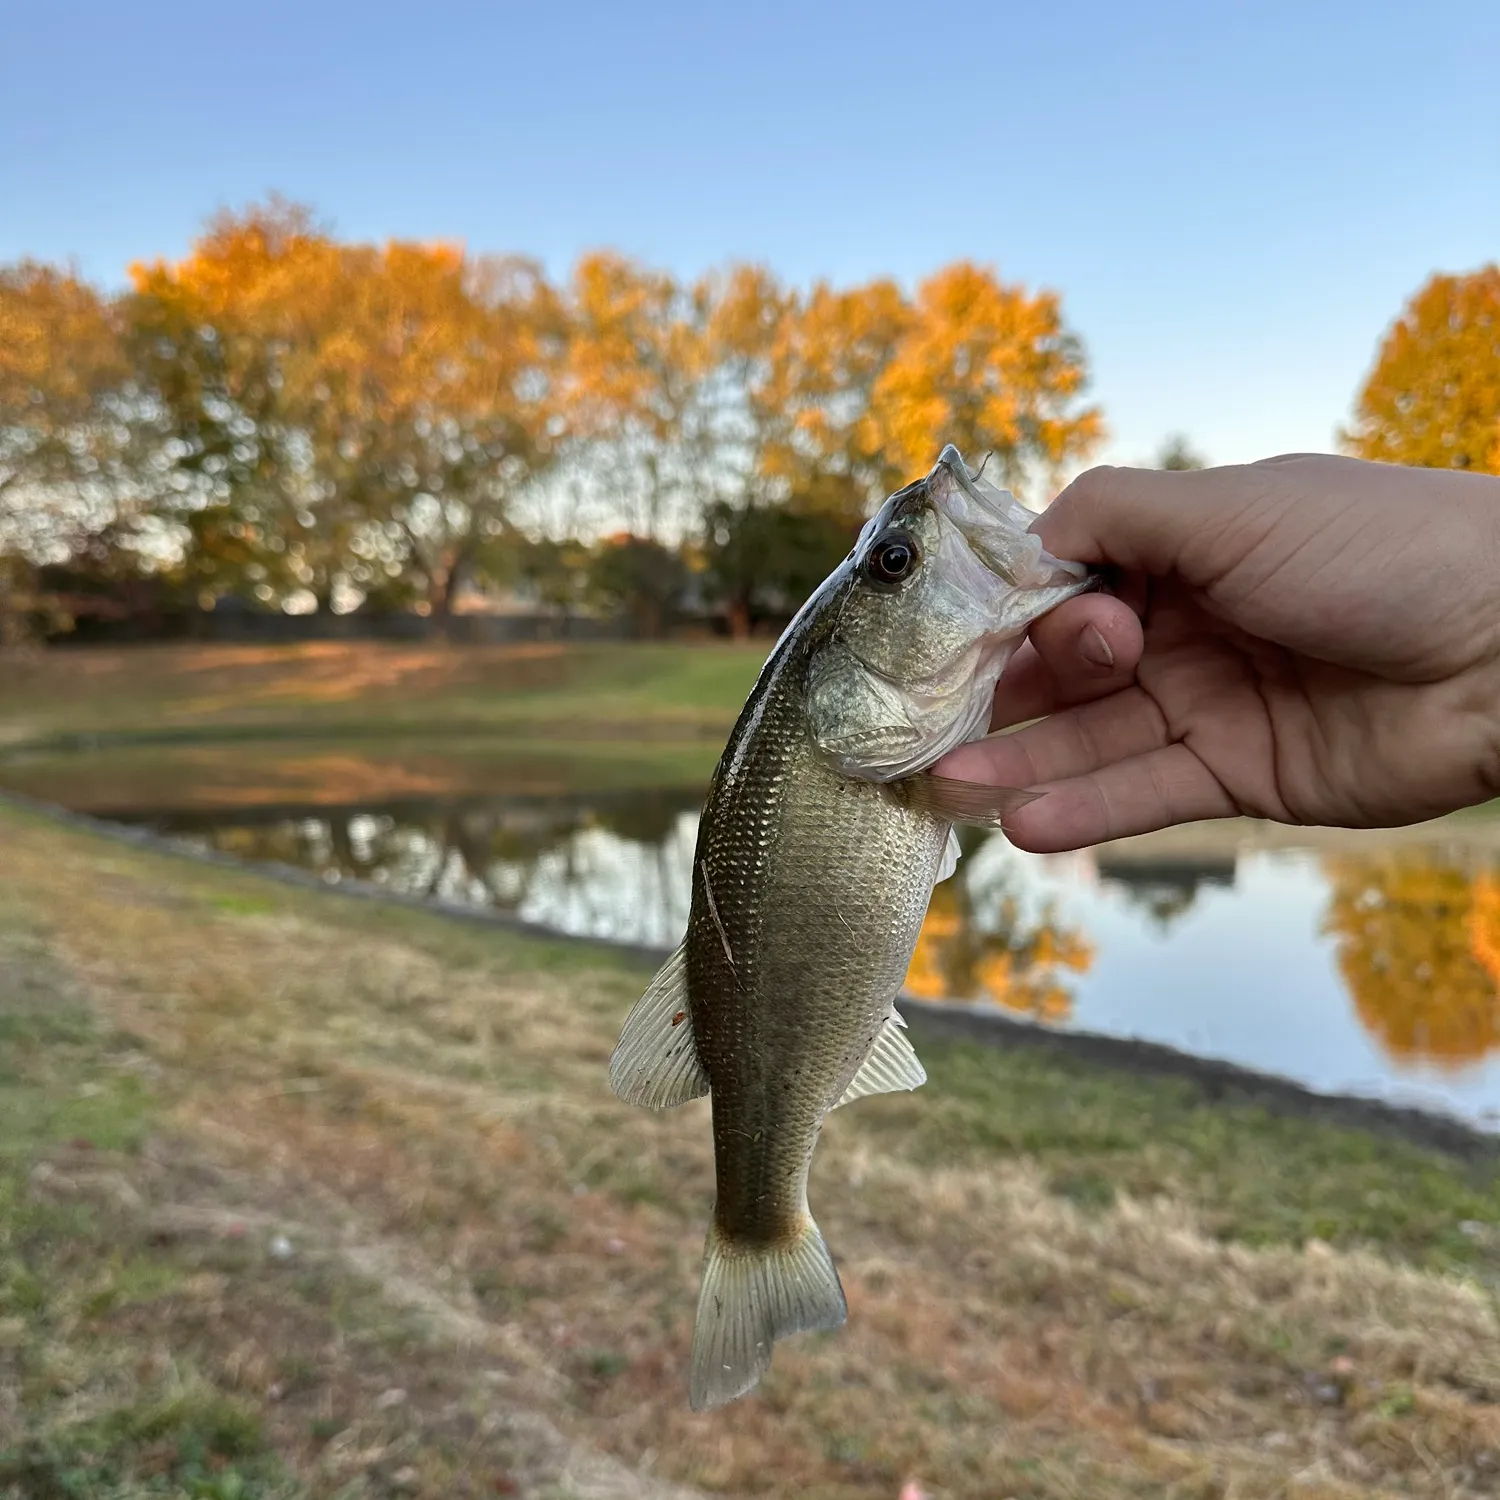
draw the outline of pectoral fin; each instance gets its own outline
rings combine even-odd
[[[868,1056],[853,1080],[834,1107],[839,1107],[861,1097],[877,1093],[912,1090],[925,1083],[927,1075],[911,1044],[904,1034],[905,1023],[894,1010],[884,1024]]]
[[[626,1102],[657,1109],[678,1106],[710,1092],[710,1081],[698,1055],[688,1002],[684,948],[680,944],[659,970],[626,1019],[609,1067],[612,1092]]]
[[[1040,797],[1040,793],[982,783],[970,782],[922,772],[892,784],[899,788],[907,806],[920,809],[951,822],[994,828],[1000,827],[1003,816]]]

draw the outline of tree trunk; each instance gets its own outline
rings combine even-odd
[[[458,568],[456,564],[450,566],[441,574],[432,579],[428,594],[430,626],[446,639],[452,639],[454,607],[458,582]]]
[[[12,587],[8,578],[0,570],[0,648],[12,648],[22,643],[25,636],[24,621],[15,606]]]
[[[429,593],[430,619],[446,638],[453,639],[455,606],[459,589],[463,581],[464,570],[468,560],[463,551],[459,551],[448,564],[441,574],[433,578]]]
[[[0,647],[13,648],[33,644],[34,633],[30,616],[32,603],[38,596],[36,569],[18,560],[0,559]]]
[[[726,616],[731,638],[737,641],[747,640],[751,636],[752,620],[749,599],[744,597],[736,597],[729,600],[726,605]]]

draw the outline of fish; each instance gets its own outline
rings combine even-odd
[[[937,777],[929,769],[945,752],[987,733],[996,683],[1031,622],[1098,581],[1090,569],[1050,556],[1027,528],[1034,515],[946,446],[928,475],[889,496],[863,528],[853,548],[792,618],[757,677],[713,773],[696,836],[686,934],[626,1016],[610,1064],[610,1087],[624,1101],[659,1111],[710,1095],[716,1195],[706,1239],[688,1373],[689,1404],[699,1412],[749,1393],[769,1368],[775,1341],[794,1333],[836,1328],[847,1320],[847,1302],[831,1253],[808,1207],[808,1173],[824,1118],[831,1110],[870,1094],[915,1089],[927,1080],[895,1006],[933,890],[957,868],[959,822],[992,827],[1035,794]]]

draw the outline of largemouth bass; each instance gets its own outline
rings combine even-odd
[[[1026,530],[1031,513],[970,470],[950,445],[928,476],[888,497],[846,558],[800,610],[772,651],[738,719],[712,779],[697,835],[687,934],[627,1017],[611,1063],[611,1087],[627,1102],[664,1109],[710,1093],[717,1195],[707,1239],[690,1364],[689,1401],[699,1411],[745,1394],[769,1367],[774,1340],[793,1332],[840,1326],[848,1314],[841,1282],[806,1199],[810,1163],[825,1114],[863,1095],[916,1088],[926,1080],[895,1005],[935,883],[953,873],[958,855],[955,821],[993,826],[1028,794],[934,777],[925,770],[947,751],[987,731],[995,683],[1030,622],[1094,582],[1081,566],[1051,558]]]

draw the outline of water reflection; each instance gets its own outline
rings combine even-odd
[[[329,880],[352,878],[380,884],[403,893],[496,909],[563,932],[658,946],[675,944],[686,922],[690,865],[701,793],[686,789],[633,792],[595,798],[494,798],[335,809],[272,809],[224,814],[192,813],[149,819],[161,831],[247,860],[283,863],[318,872]]]
[[[1046,1025],[1139,1037],[1291,1077],[1319,1089],[1401,1096],[1484,1119],[1500,1102],[1500,824],[1476,821],[1441,843],[1339,842],[1319,853],[1316,832],[1287,832],[1288,848],[1245,845],[1243,825],[1210,825],[1186,838],[1131,840],[1090,854],[1026,856],[997,837],[966,831],[960,871],[936,890],[908,973],[908,989],[923,999],[996,1008]],[[685,926],[700,787],[564,796],[532,795],[151,815],[153,826],[247,859],[295,864],[334,879],[361,879],[407,893],[498,909],[553,929],[667,947]]]
[[[1100,879],[1117,884],[1126,894],[1128,899],[1148,916],[1158,931],[1165,932],[1192,908],[1200,890],[1206,887],[1233,887],[1237,860],[1232,856],[1209,858],[1145,859],[1100,855],[1095,858],[1096,871]]]
[[[1323,929],[1335,938],[1340,969],[1361,1020],[1392,1058],[1426,1062],[1448,1070],[1467,1065],[1494,1049],[1500,1040],[1500,879],[1493,870],[1469,871],[1426,854],[1332,859],[1325,864],[1332,893]]]
[[[926,1000],[985,999],[1007,1010],[1054,1024],[1070,1019],[1074,999],[1064,975],[1088,971],[1095,952],[1082,933],[1059,922],[1055,902],[1046,902],[1038,913],[1028,916],[1012,877],[1004,872],[986,877],[982,869],[976,873],[973,857],[986,838],[967,830],[958,874],[936,887],[906,978],[906,988]]]

